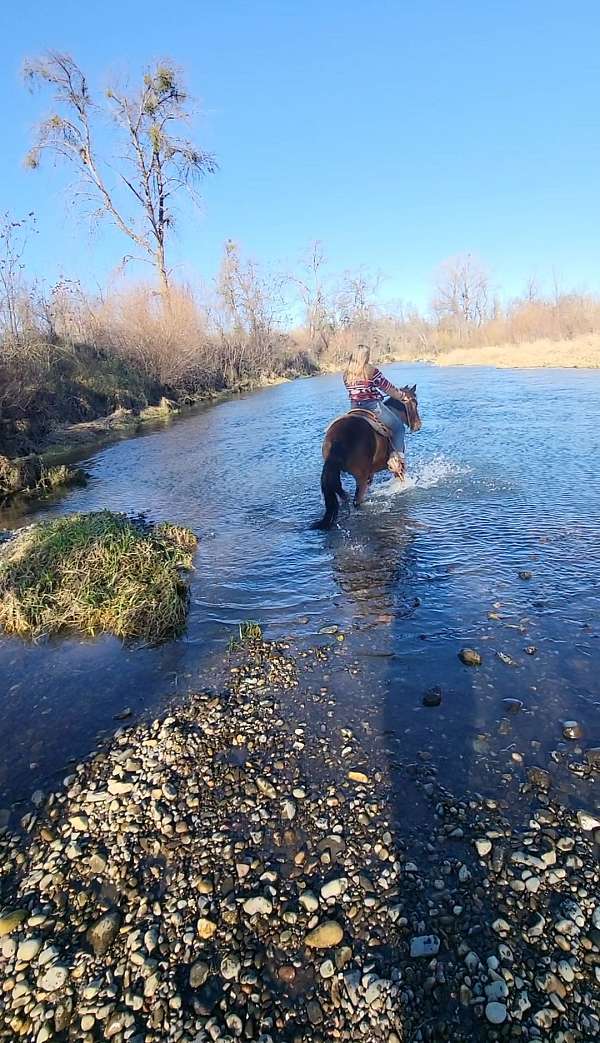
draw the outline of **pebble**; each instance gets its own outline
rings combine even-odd
[[[312,891],[306,890],[300,895],[299,900],[300,905],[308,912],[311,913],[315,912],[319,906],[319,901]]]
[[[440,705],[442,700],[442,690],[439,686],[435,686],[424,693],[422,701],[424,706],[429,707],[435,707]]]
[[[583,730],[579,722],[573,720],[563,721],[562,734],[565,739],[574,740],[582,739],[583,734]]]
[[[66,982],[68,978],[68,970],[65,966],[58,964],[52,964],[39,979],[39,985],[42,990],[46,992],[53,992],[59,990]]]
[[[487,1003],[485,1009],[485,1015],[488,1021],[492,1024],[498,1025],[504,1023],[507,1017],[507,1009],[505,1005],[499,1002],[493,1001]]]
[[[324,921],[308,933],[305,938],[305,944],[310,948],[326,948],[335,946],[340,944],[343,938],[343,928],[335,921]]]
[[[434,935],[426,935],[422,936],[412,937],[410,945],[410,953],[411,957],[416,958],[428,956],[433,956],[438,953],[440,946],[440,939]]]
[[[600,828],[600,819],[584,811],[577,811],[577,818],[580,826],[584,831],[589,832]]]
[[[106,954],[116,937],[119,931],[121,923],[121,915],[116,909],[107,913],[92,925],[88,930],[87,935],[87,939],[93,950],[96,957],[101,957]]]
[[[482,663],[482,658],[479,652],[471,648],[466,647],[460,650],[458,654],[460,659],[465,665],[472,666],[480,666]]]
[[[89,819],[87,815],[80,814],[73,816],[69,819],[70,823],[74,830],[81,832],[87,832],[89,828]]]
[[[475,847],[479,856],[484,857],[488,855],[492,849],[492,843],[488,838],[483,838],[475,841]]]
[[[17,960],[24,962],[31,962],[38,954],[42,945],[42,940],[39,938],[32,938],[22,941],[19,945],[17,951]]]
[[[255,916],[259,915],[266,916],[272,912],[273,908],[272,902],[264,896],[256,896],[246,900],[243,904],[243,908],[245,913],[250,916]]]
[[[217,924],[208,918],[200,917],[197,923],[197,932],[199,937],[204,940],[210,939],[214,934],[217,928]]]
[[[329,900],[329,899],[339,897],[346,889],[348,885],[348,880],[345,878],[335,878],[324,884],[321,888],[321,896],[325,902]]]
[[[0,916],[0,938],[10,934],[20,926],[21,924],[29,915],[27,909],[15,909],[15,910],[3,912]]]

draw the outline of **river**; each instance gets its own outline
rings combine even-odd
[[[576,718],[583,730],[582,747],[600,746],[600,476],[600,373],[579,370],[503,371],[395,365],[385,369],[396,382],[417,383],[424,430],[408,439],[408,481],[403,487],[387,476],[379,479],[362,511],[343,510],[338,529],[326,535],[308,529],[320,512],[320,445],[326,422],[346,408],[341,381],[336,375],[305,379],[200,409],[167,425],[91,452],[80,461],[90,474],[89,484],[27,514],[0,516],[0,527],[73,511],[111,508],[191,525],[201,540],[191,581],[191,608],[186,636],[160,648],[129,649],[108,636],[93,641],[67,637],[31,646],[8,638],[0,643],[1,806],[25,798],[67,772],[70,759],[85,755],[126,706],[136,715],[159,710],[167,701],[217,677],[221,655],[240,621],[256,619],[268,636],[329,645],[334,666],[326,675],[333,694],[331,714],[377,736],[401,756],[418,753],[434,762],[456,786],[493,793],[502,775],[523,773],[530,764],[554,764],[565,799],[579,800],[577,774],[560,767],[575,745],[562,738],[562,720]],[[480,668],[465,668],[457,657],[463,645],[478,649],[484,661]],[[423,695],[436,685],[442,690],[441,706],[423,707]]]

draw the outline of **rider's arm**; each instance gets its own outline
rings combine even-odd
[[[398,389],[382,374],[380,370],[373,366],[373,373],[370,375],[374,385],[386,394],[395,399],[402,402],[406,401],[406,396],[404,392]]]

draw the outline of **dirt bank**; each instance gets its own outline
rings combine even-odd
[[[552,800],[551,775],[540,770],[521,787],[520,827],[501,801],[453,797],[426,763],[376,761],[355,734],[331,721],[321,669],[328,653],[321,649],[292,657],[287,646],[257,643],[234,659],[225,687],[204,690],[158,721],[122,730],[107,747],[76,767],[54,794],[38,793],[17,829],[5,827],[0,836],[0,966],[4,983],[0,1001],[0,1039],[135,1043],[251,1040],[304,1043],[328,1040],[402,1043],[415,1040],[592,1039],[599,1033],[600,917],[597,849],[600,821]],[[419,829],[410,829],[392,794],[419,811]]]

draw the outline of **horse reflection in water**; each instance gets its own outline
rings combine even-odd
[[[340,502],[347,500],[347,495],[341,484],[341,472],[350,473],[356,480],[354,504],[358,508],[365,498],[375,473],[387,468],[391,445],[384,426],[377,418],[362,410],[356,409],[334,421],[327,430],[323,446],[324,463],[321,476],[321,487],[325,503],[325,512],[322,518],[313,525],[314,529],[328,530],[336,523]],[[389,398],[384,401],[387,409],[398,413],[402,423],[412,432],[420,431],[421,425],[415,386],[403,388],[404,398],[402,402]]]

